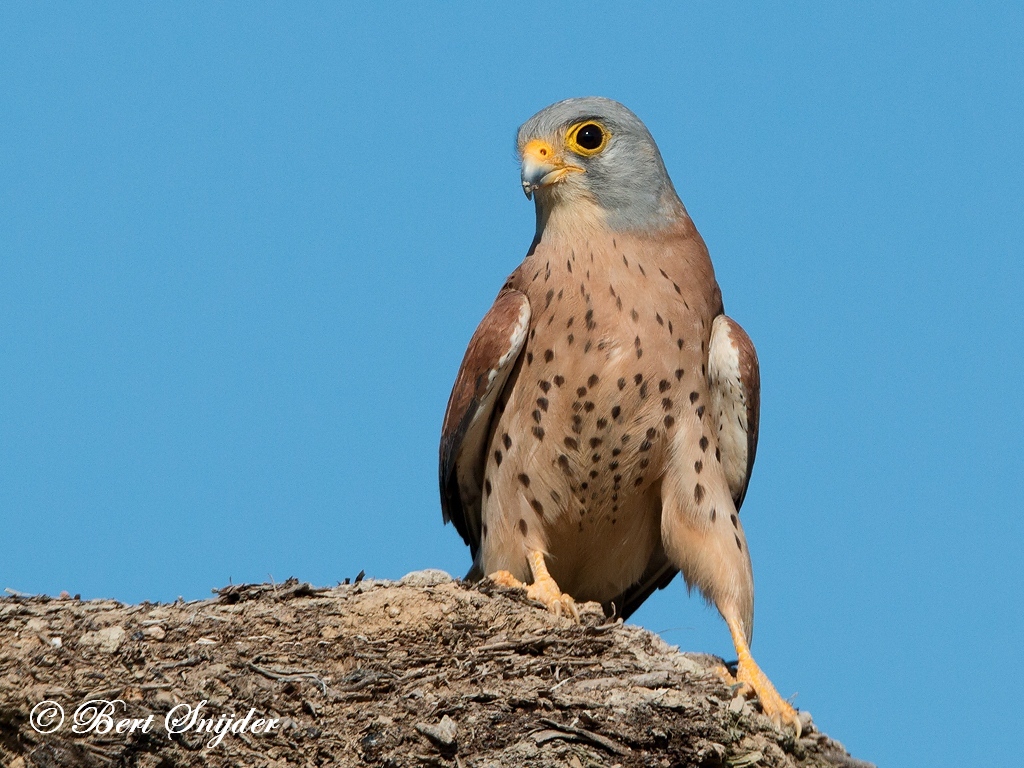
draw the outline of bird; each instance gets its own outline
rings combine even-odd
[[[444,415],[439,452],[439,478],[443,520],[452,523],[470,548],[473,562],[466,580],[490,579],[506,586],[521,588],[553,612],[578,619],[577,602],[597,601],[613,616],[628,617],[653,591],[668,584],[680,572],[724,617],[738,656],[734,683],[757,694],[763,712],[778,724],[801,730],[797,711],[783,699],[750,654],[754,604],[751,560],[739,516],[757,449],[760,402],[759,366],[755,349],[744,329],[726,314],[707,248],[672,184],[656,142],[643,122],[623,104],[600,96],[562,100],[538,112],[519,128],[516,140],[523,191],[535,203],[536,233],[523,261],[509,276],[469,342]]]

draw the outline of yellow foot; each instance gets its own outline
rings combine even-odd
[[[501,586],[519,589],[526,589],[527,585],[520,581],[512,574],[507,569],[490,574],[487,578],[491,581]]]
[[[738,655],[738,667],[735,679],[721,666],[715,670],[729,682],[733,680],[743,686],[744,691],[754,691],[765,715],[771,719],[778,728],[792,727],[798,740],[802,731],[802,726],[797,712],[793,706],[783,699],[769,679],[758,666],[751,656],[745,637],[737,622],[727,620]]]
[[[508,571],[498,571],[488,576],[490,580],[502,586],[525,589],[527,597],[543,604],[557,616],[567,616],[578,622],[579,614],[576,604],[571,596],[561,592],[557,584],[548,572],[543,553],[534,550],[527,555],[534,579],[532,584],[526,585]]]

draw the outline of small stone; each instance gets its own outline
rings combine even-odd
[[[437,569],[423,569],[425,570],[415,571],[410,573],[401,578],[398,583],[404,586],[423,587],[429,587],[436,586],[454,581],[453,577],[444,571]]]
[[[445,749],[450,749],[456,745],[457,739],[457,728],[455,723],[448,715],[444,715],[438,724],[434,725],[430,725],[425,723],[420,723],[415,726],[417,730],[438,746]]]
[[[98,650],[104,653],[113,653],[117,651],[124,639],[126,632],[122,627],[115,626],[113,627],[107,627],[97,631],[84,633],[79,640],[79,645],[90,645],[97,646]]]
[[[149,639],[157,641],[162,641],[166,636],[166,632],[160,625],[153,625],[143,630],[143,635]]]

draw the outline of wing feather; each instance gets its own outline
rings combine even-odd
[[[443,520],[452,523],[470,548],[475,562],[480,542],[481,516],[481,496],[488,438],[497,403],[525,343],[530,319],[530,306],[526,295],[515,290],[504,288],[480,323],[470,341],[451,394],[443,423],[439,454],[439,480]]]
[[[756,453],[759,424],[760,392],[759,366],[755,349],[749,337],[740,325],[725,315],[719,315],[714,321],[709,350],[708,373],[712,409],[717,421],[718,443],[731,492],[737,509],[741,506],[746,493]]]

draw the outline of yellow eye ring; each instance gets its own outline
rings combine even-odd
[[[601,124],[593,120],[588,120],[570,126],[566,134],[566,144],[569,149],[580,156],[593,156],[604,150],[610,137],[609,131]]]

